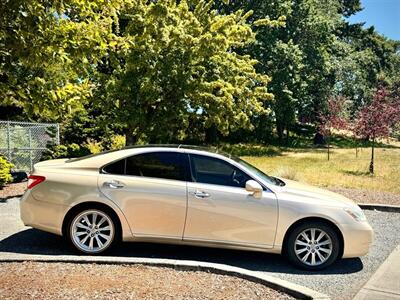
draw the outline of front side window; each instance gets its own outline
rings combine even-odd
[[[245,188],[246,181],[252,179],[245,173],[239,169],[225,161],[215,158],[199,155],[194,155],[190,155],[191,160],[191,164],[193,181],[202,183],[221,185]]]

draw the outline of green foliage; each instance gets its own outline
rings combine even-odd
[[[272,99],[272,95],[265,89],[270,77],[256,73],[255,67],[258,62],[249,56],[240,54],[238,50],[255,42],[255,35],[251,25],[247,20],[251,14],[245,14],[240,10],[224,15],[211,8],[212,1],[184,1],[177,3],[173,1],[160,1],[154,2],[138,1],[137,6],[131,9],[128,14],[121,14],[120,24],[124,23],[124,28],[120,28],[116,50],[109,60],[113,73],[106,77],[109,95],[105,101],[116,114],[118,120],[127,125],[127,143],[142,141],[159,142],[183,139],[188,136],[187,128],[190,122],[200,122],[205,129],[214,126],[224,135],[239,128],[253,128],[249,117],[265,113],[262,103]],[[263,26],[274,25],[272,21],[262,20]]]
[[[365,28],[360,24],[349,24],[346,18],[361,10],[360,0],[254,0],[216,1],[194,0],[172,1],[118,0],[114,1],[86,0],[45,1],[41,0],[5,0],[0,2],[0,117],[60,122],[62,143],[83,145],[89,138],[101,142],[104,149],[115,147],[112,136],[125,134],[127,143],[168,142],[192,141],[197,143],[210,142],[212,137],[235,142],[268,142],[274,139],[275,131],[281,140],[286,129],[289,144],[297,123],[304,122],[318,125],[318,116],[325,107],[330,96],[346,96],[351,102],[351,116],[370,101],[377,85],[400,87],[400,42],[389,40],[375,32],[374,28]]]
[[[84,147],[74,143],[70,144],[64,145],[53,145],[48,147],[48,151],[45,152],[42,157],[41,160],[57,159],[62,158],[68,158],[79,157],[91,154],[90,150]]]
[[[115,149],[120,149],[124,147],[126,143],[126,139],[125,136],[121,135],[115,135],[111,137],[110,149],[114,150]]]
[[[6,184],[12,182],[12,177],[10,173],[11,169],[14,166],[9,162],[8,162],[4,156],[0,155],[0,189]]]
[[[0,43],[1,47],[0,76],[0,90],[3,104],[13,104],[23,107],[28,115],[46,119],[62,120],[65,116],[79,110],[90,96],[95,85],[89,76],[101,58],[106,52],[117,10],[121,7],[123,1],[115,1],[111,4],[103,1],[83,0],[52,1],[34,0],[6,0],[0,2]]]
[[[99,142],[93,139],[87,139],[87,140],[83,145],[84,148],[88,149],[90,153],[95,154],[100,153],[103,149],[103,147],[102,142]]]

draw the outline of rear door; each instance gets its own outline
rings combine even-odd
[[[263,191],[261,199],[257,199],[245,189],[246,181],[252,179],[248,174],[226,161],[221,159],[202,155],[190,154],[190,158],[192,174],[192,182],[188,182],[188,208],[186,224],[184,235],[184,240],[189,241],[208,241],[206,242],[269,248],[273,246],[277,224],[278,206],[275,194],[267,189]]]
[[[186,214],[187,198],[187,183],[188,169],[187,156],[178,152],[162,151],[164,152],[151,152],[139,154],[115,162],[104,167],[99,178],[99,187],[103,194],[119,205],[129,222],[134,236],[182,239]]]

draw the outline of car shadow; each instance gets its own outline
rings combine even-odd
[[[226,264],[255,271],[278,273],[319,275],[340,274],[349,274],[358,272],[363,269],[363,264],[360,258],[344,259],[340,260],[325,270],[311,272],[297,269],[290,264],[282,255],[270,254],[259,252],[221,249],[201,247],[172,245],[151,243],[122,243],[103,256],[135,257],[156,258],[199,261]],[[38,230],[34,229],[26,229],[10,236],[0,241],[0,252],[5,252],[22,254],[43,255],[55,256],[64,255],[76,255],[62,237]]]

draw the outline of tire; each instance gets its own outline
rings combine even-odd
[[[93,209],[87,208],[74,213],[71,217],[66,228],[66,237],[71,246],[77,251],[81,253],[92,255],[100,254],[113,247],[118,240],[120,230],[113,214],[106,210],[94,208]]]
[[[336,261],[339,255],[341,244],[337,232],[329,225],[323,222],[314,221],[312,222],[302,224],[295,228],[290,234],[288,238],[285,251],[290,262],[296,266],[302,269],[314,271],[315,270],[321,270],[329,266]]]

